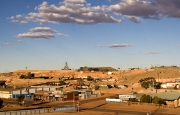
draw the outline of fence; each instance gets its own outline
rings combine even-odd
[[[73,106],[62,106],[58,107],[46,108],[36,109],[24,110],[12,111],[0,112],[0,115],[27,115],[38,114],[42,114],[56,112],[61,112],[70,111],[74,111],[77,109]]]

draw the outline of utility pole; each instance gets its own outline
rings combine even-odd
[[[159,74],[162,72],[158,71],[158,83],[159,81]]]

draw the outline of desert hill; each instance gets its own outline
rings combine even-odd
[[[90,76],[94,78],[111,78],[116,80],[114,81],[106,81],[98,83],[99,84],[104,84],[109,83],[114,84],[121,85],[125,84],[129,86],[127,89],[115,90],[117,89],[111,89],[105,90],[107,89],[100,90],[103,92],[129,92],[133,89],[132,88],[136,90],[136,92],[145,92],[145,91],[140,85],[138,82],[140,79],[150,77],[154,77],[157,81],[164,82],[174,82],[175,79],[180,78],[180,68],[176,67],[155,67],[157,68],[144,69],[138,68],[131,70],[124,70],[112,71],[110,75],[108,72],[92,71],[94,72],[85,71],[67,70],[19,70],[14,72],[8,73],[0,74],[0,80],[7,80],[9,84],[9,85],[22,86],[32,85],[36,84],[43,83],[51,81],[58,81],[60,77],[67,76],[71,78],[74,77],[74,78],[81,77],[85,77]],[[51,76],[54,78],[50,79],[19,79],[20,75],[27,74],[29,74],[27,73],[31,72],[35,74],[35,78],[37,76]]]

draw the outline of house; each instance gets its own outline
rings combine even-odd
[[[134,94],[120,94],[119,97],[120,100],[122,100],[122,102],[127,102],[131,100],[129,99],[133,100],[131,99],[136,99],[136,95]]]
[[[78,94],[80,98],[80,99],[84,99],[89,98],[92,96],[93,92],[92,90],[68,90],[64,92],[67,92],[65,93],[74,92],[78,92]]]
[[[0,98],[12,98],[13,94],[13,92],[19,90],[24,89],[22,88],[18,88],[17,86],[17,88],[10,86],[5,86],[7,87],[0,86]]]
[[[180,82],[167,82],[169,83],[165,83],[161,84],[161,88],[176,88],[174,87],[179,88],[180,84]]]
[[[98,84],[99,88],[103,88],[107,89],[112,88],[112,86],[108,84],[103,84],[105,85],[99,85]]]
[[[175,82],[179,82],[178,83],[180,82],[180,78],[176,79],[175,78]]]
[[[27,99],[32,99],[34,94],[37,93],[38,90],[47,91],[45,90],[50,91],[56,91],[56,88],[50,87],[13,87],[7,86],[6,88],[0,87],[0,98],[16,98],[22,94],[25,95],[26,100]]]
[[[36,100],[48,100],[49,98],[49,91],[45,90],[37,90],[33,95],[33,99]]]
[[[107,98],[106,97],[106,102],[127,102],[132,100],[136,100],[136,94],[121,94],[117,95],[115,97]]]
[[[108,75],[112,75],[114,73],[110,71],[109,70]]]
[[[64,76],[59,79],[63,80],[69,80],[71,78],[68,76]]]
[[[127,85],[117,85],[117,87],[123,89],[127,88]]]
[[[12,96],[11,91],[5,90],[4,91],[0,91],[0,98],[11,98]]]
[[[180,107],[180,92],[162,92],[160,93],[151,93],[147,95],[149,95],[153,98],[156,96],[160,98],[165,100],[167,104],[167,106],[171,106],[173,103],[174,107]]]

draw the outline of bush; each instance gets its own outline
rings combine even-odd
[[[143,82],[142,81],[141,86],[146,89],[149,88],[149,82]]]
[[[160,89],[161,88],[161,84],[163,83],[159,82],[155,82],[154,87],[156,89]]]
[[[60,85],[65,85],[67,84],[63,81],[59,81]]]
[[[21,75],[20,78],[21,79],[25,79],[27,77],[25,75]]]
[[[3,108],[3,101],[0,97],[0,109]]]
[[[151,98],[150,95],[147,95],[145,94],[141,96],[140,101],[140,102],[145,103],[150,103],[151,102]]]
[[[153,103],[156,104],[160,104],[160,105],[165,103],[164,100],[156,96],[153,98]]]
[[[140,79],[139,82],[143,88],[147,89],[147,87],[148,89],[150,85],[151,86],[155,88],[156,89],[160,89],[161,87],[161,82],[156,82],[155,78],[151,77],[147,77],[149,78]]]
[[[25,96],[23,95],[21,95],[17,97],[17,100],[20,105],[23,105],[24,104],[24,100]]]
[[[20,79],[34,79],[34,74],[32,74],[29,72],[27,76],[26,75],[22,75],[21,74]]]
[[[129,101],[134,102],[138,102],[138,100],[134,98],[130,98]]]
[[[95,90],[98,90],[99,88],[100,87],[96,85],[95,88]]]
[[[94,79],[90,76],[87,76],[87,81],[92,81]]]

